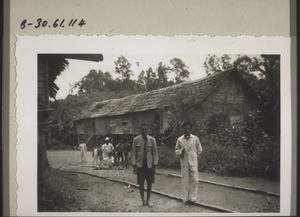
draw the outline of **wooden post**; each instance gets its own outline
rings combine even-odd
[[[80,139],[78,134],[77,136],[78,146],[80,143]]]

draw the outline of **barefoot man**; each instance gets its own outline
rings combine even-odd
[[[148,127],[147,123],[143,123],[141,127],[141,134],[133,139],[132,150],[132,162],[133,170],[134,174],[137,174],[137,181],[139,185],[139,189],[142,202],[138,206],[148,205],[150,208],[154,205],[150,202],[150,198],[152,187],[153,182],[154,184],[154,178],[156,167],[158,164],[158,154],[156,141],[154,137],[148,135]],[[147,182],[147,197],[145,202],[144,193],[144,187],[145,179]]]
[[[180,156],[181,172],[181,178],[183,195],[182,202],[186,205],[188,201],[195,202],[197,198],[198,178],[198,157],[202,151],[202,147],[198,137],[191,134],[192,124],[189,122],[184,122],[182,126],[185,134],[178,138],[175,148],[175,154]]]
[[[81,163],[86,163],[86,155],[87,147],[83,139],[82,138],[80,145],[79,143],[78,149],[80,150],[81,154]]]

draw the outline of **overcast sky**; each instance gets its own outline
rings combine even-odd
[[[190,73],[190,78],[192,80],[204,77],[206,75],[203,66],[203,64],[207,55],[198,55],[178,54],[170,55],[136,54],[124,54],[124,55],[131,64],[131,68],[134,75],[133,79],[136,79],[139,74],[142,70],[147,70],[150,66],[155,70],[157,67],[159,62],[162,62],[163,64],[170,65],[170,60],[176,57],[181,59],[189,68]],[[115,69],[114,61],[123,54],[110,54],[103,53],[103,61],[97,62],[78,60],[68,59],[69,63],[69,67],[59,76],[55,82],[60,88],[57,94],[56,99],[62,99],[66,97],[70,92],[71,85],[80,80],[86,75],[88,74],[91,69],[100,70],[104,72],[109,71],[113,76]]]

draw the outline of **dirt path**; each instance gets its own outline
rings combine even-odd
[[[151,208],[144,206],[140,207],[137,205],[139,201],[139,196],[138,189],[130,187],[128,189],[127,186],[101,179],[85,175],[79,174],[65,173],[64,176],[67,182],[62,182],[62,188],[67,187],[63,185],[67,185],[72,186],[73,191],[69,194],[78,200],[73,203],[68,205],[68,211],[83,212],[144,212],[148,213],[153,212],[193,212],[197,213],[202,212],[208,213],[214,211],[202,208],[203,207],[191,206],[189,207],[183,206],[181,202],[174,200],[166,200],[166,198],[158,195],[153,194],[152,199],[155,205]],[[63,173],[63,171],[56,171],[56,173]]]
[[[145,207],[140,208],[136,205],[139,200],[139,194],[137,189],[131,188],[128,189],[121,185],[92,177],[81,178],[82,174],[76,181],[72,182],[72,185],[78,185],[86,186],[87,190],[83,190],[79,192],[80,198],[85,198],[85,201],[91,201],[89,203],[85,202],[82,207],[83,210],[107,211],[122,212],[190,212],[213,212],[210,210],[194,206],[186,207],[182,206],[180,202],[172,200],[153,194],[153,201],[155,205],[152,209]],[[240,191],[211,185],[203,183],[199,183],[198,196],[198,202],[219,206],[239,212],[279,212],[279,197],[275,197]],[[92,158],[90,153],[88,153],[88,162],[85,164],[79,164],[79,152],[75,151],[49,151],[48,156],[51,167],[75,171],[81,171],[106,177],[118,179],[136,183],[136,177],[132,172],[131,168],[126,170],[117,170],[117,167],[110,170],[93,170],[91,167]],[[263,179],[251,178],[242,178],[222,177],[210,174],[199,173],[199,178],[202,179],[245,187],[254,187],[260,190],[279,192],[279,184],[275,182]],[[157,175],[153,188],[177,196],[181,197],[181,186],[179,178],[174,178],[161,175]],[[170,170],[164,170],[160,169],[159,172],[180,174],[180,171]],[[90,203],[97,203],[91,207],[88,207]]]

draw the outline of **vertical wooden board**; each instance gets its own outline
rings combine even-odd
[[[114,117],[110,117],[110,121],[109,125],[111,132],[109,133],[114,134],[120,134],[122,133],[121,122],[120,117],[118,118]]]
[[[132,134],[136,134],[135,135],[139,133],[139,128],[138,124],[139,122],[139,118],[138,114],[132,114],[132,128],[131,126],[132,130]]]
[[[109,122],[107,118],[103,117],[99,118],[95,118],[95,134],[98,135],[105,135],[109,133],[107,130],[109,126],[108,127],[109,123]]]
[[[124,115],[122,118],[122,130],[123,134],[132,134],[132,124],[133,126],[132,120],[132,116],[135,114],[127,114],[129,115]]]
[[[93,132],[93,126],[92,122],[93,124],[93,119],[88,119],[84,120],[84,134],[89,135],[91,135]]]
[[[80,121],[81,122],[78,121],[76,122],[75,123],[75,130],[77,135],[81,135],[84,134],[84,123]]]

